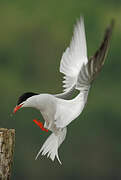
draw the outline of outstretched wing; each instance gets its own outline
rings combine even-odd
[[[78,75],[83,64],[86,64],[88,62],[87,55],[86,39],[85,34],[84,22],[82,16],[78,22],[77,20],[77,23],[74,29],[74,31],[72,39],[70,45],[63,54],[62,57],[60,64],[60,72],[64,74],[64,79],[63,83],[64,83],[63,87],[65,88],[64,91],[68,91],[70,89],[76,84]]]
[[[104,38],[99,48],[96,52],[93,57],[91,57],[86,65],[84,64],[83,64],[79,74],[76,86],[76,89],[80,90],[85,87],[89,85],[94,80],[96,76],[100,71],[101,70],[103,65],[104,65],[105,59],[109,48],[111,36],[114,24],[114,20],[112,20],[111,24],[109,26],[106,30],[105,33]]]
[[[103,41],[101,44],[100,48],[97,50],[93,57],[91,57],[87,64],[85,64],[83,63],[82,67],[78,76],[76,87],[76,89],[80,90],[81,91],[89,91],[89,89],[90,85],[95,78],[96,76],[100,71],[105,61],[105,58],[107,54],[109,48],[112,31],[114,23],[113,20],[110,25],[106,30]],[[62,128],[66,126],[73,120],[75,119],[73,117],[72,119],[68,116],[71,114],[72,117],[74,112],[75,114],[76,109],[77,109],[76,105],[74,106],[75,110],[69,107],[67,108],[70,109],[71,113],[69,114],[65,109],[65,112],[68,113],[66,120],[64,117],[58,117],[58,114],[60,113],[56,113],[55,119],[56,119],[55,123],[58,128]],[[79,105],[80,111],[80,113],[83,109],[86,101],[87,96],[86,95],[82,101],[79,102],[83,104],[80,107]],[[64,109],[64,104],[63,106],[60,106],[58,107]],[[67,104],[70,105],[70,103]],[[67,102],[66,99],[65,101]],[[71,119],[71,121],[69,120]],[[60,112],[60,109],[59,110]],[[63,111],[64,113],[64,110]]]

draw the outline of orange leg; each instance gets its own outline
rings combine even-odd
[[[44,128],[43,123],[36,119],[34,119],[33,122],[39,126],[42,131],[48,132],[48,129]]]

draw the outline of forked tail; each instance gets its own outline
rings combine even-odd
[[[46,155],[47,153],[47,157],[51,159],[53,162],[56,156],[56,158],[57,158],[60,164],[62,164],[59,158],[58,153],[58,149],[60,145],[61,145],[64,140],[66,136],[67,129],[66,127],[60,130],[56,133],[52,133],[47,139],[38,153],[35,159],[37,159],[41,152],[42,155]]]

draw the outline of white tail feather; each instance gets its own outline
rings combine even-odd
[[[37,159],[41,152],[42,155],[46,155],[47,153],[47,157],[51,159],[53,162],[56,156],[56,158],[57,158],[60,164],[62,164],[59,158],[58,153],[58,149],[60,145],[61,145],[64,140],[66,136],[67,128],[64,128],[60,130],[56,133],[57,134],[53,133],[47,138],[47,139],[38,153],[35,159]]]

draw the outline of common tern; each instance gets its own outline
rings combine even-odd
[[[35,108],[40,111],[45,121],[44,128],[51,131],[52,133],[47,139],[38,153],[36,159],[38,158],[39,154],[47,155],[53,162],[56,156],[60,164],[61,164],[58,153],[58,149],[64,140],[66,136],[67,130],[67,126],[80,115],[85,106],[90,88],[96,76],[100,71],[105,61],[106,56],[108,51],[112,32],[114,22],[112,21],[106,30],[104,36],[104,38],[99,48],[94,55],[88,61],[87,52],[86,39],[85,34],[84,21],[82,17],[78,21],[74,28],[73,36],[69,47],[65,51],[62,56],[60,64],[60,72],[64,74],[64,92],[60,94],[38,94],[30,92],[25,93],[21,95],[18,99],[17,105],[14,109],[14,114],[19,108],[30,107]],[[78,90],[78,95],[72,99],[67,99],[73,92],[74,89]]]

